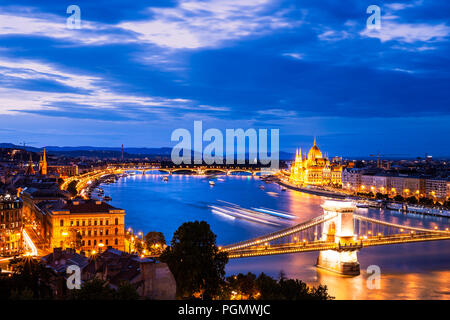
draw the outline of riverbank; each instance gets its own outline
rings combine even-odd
[[[279,180],[276,182],[280,185],[290,189],[306,193],[315,195],[328,197],[338,199],[345,199],[350,197],[349,195],[339,194],[334,192],[323,190],[313,189],[305,187],[301,187],[293,185],[287,182],[281,181],[283,180]]]
[[[297,191],[315,195],[338,199],[350,199],[356,201],[360,201],[361,207],[369,207],[392,210],[408,213],[436,216],[450,218],[450,211],[442,208],[429,207],[423,206],[384,200],[380,201],[377,201],[354,195],[342,194],[331,191],[308,188],[309,187],[300,187],[278,179],[277,183],[282,186]]]

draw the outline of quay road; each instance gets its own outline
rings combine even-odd
[[[76,186],[77,192],[79,192],[85,188],[88,184],[97,179],[105,175],[111,174],[115,174],[120,172],[120,170],[112,169],[105,169],[103,170],[97,170],[80,175],[76,176],[73,176],[66,179],[64,181],[61,185],[61,190],[67,190],[68,187],[70,183],[74,181],[78,181],[77,185]]]
[[[23,232],[24,232],[24,238],[27,244],[27,245],[30,249],[30,255],[40,257],[44,256],[50,253],[51,253],[51,251],[48,246],[48,245],[41,236],[37,234],[35,229],[30,225],[25,225]]]
[[[44,243],[42,239],[36,232],[31,225],[25,225],[23,231],[23,238],[26,245],[26,252],[23,254],[16,257],[20,257],[27,256],[38,257],[43,257],[51,252]],[[15,256],[0,258],[0,270],[3,272],[9,272],[8,267],[10,260],[14,259]]]

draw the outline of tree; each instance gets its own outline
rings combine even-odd
[[[258,296],[258,289],[255,282],[256,278],[255,274],[249,272],[245,275],[240,273],[238,275],[232,276],[227,278],[227,282],[230,290],[229,291],[230,294],[228,298],[229,299],[231,295],[239,295],[242,299],[255,300]]]
[[[126,281],[122,281],[124,282],[121,282],[115,294],[115,298],[118,300],[137,300],[140,298],[138,293],[135,287],[130,283]]]
[[[228,261],[227,253],[219,251],[216,245],[216,236],[211,230],[209,224],[204,221],[199,221],[185,223],[179,227],[173,236],[170,247],[167,247],[160,257],[162,261],[167,263],[176,280],[177,286],[177,296],[184,298],[192,298],[194,294],[198,294],[205,299],[211,299],[217,295],[220,291],[220,286],[224,283],[225,270],[225,266]]]
[[[52,297],[50,285],[50,271],[38,260],[34,259],[31,257],[26,257],[24,258],[19,258],[11,260],[9,264],[13,271],[13,274],[11,278],[11,284],[16,291],[11,293],[12,297],[17,297],[21,296],[23,298],[46,299]],[[31,290],[32,296],[30,293]]]
[[[319,285],[320,286],[311,288],[310,294],[312,295],[312,299],[315,300],[332,300],[335,298],[328,294],[328,291],[327,286]]]
[[[135,252],[139,255],[141,255],[144,249],[144,246],[142,242],[138,239],[136,239],[134,246],[134,248]]]
[[[419,204],[424,205],[433,205],[434,203],[433,199],[428,198],[424,197],[423,197],[419,199]]]
[[[166,244],[166,241],[163,233],[154,231],[151,231],[146,234],[144,239],[145,239],[146,248],[150,253],[151,254],[159,254],[163,251]]]
[[[376,197],[376,199],[381,200],[386,199],[387,197],[386,195],[379,192],[377,192]]]
[[[20,291],[17,289],[13,289],[11,293],[10,299],[13,300],[34,300],[34,294],[32,290],[26,287],[26,288],[21,291]]]
[[[280,290],[280,294],[281,292],[280,298],[284,300],[303,300],[312,299],[312,296],[310,296],[310,289],[307,284],[299,280],[295,279],[281,279],[279,282]]]
[[[263,273],[261,273],[256,280],[256,286],[260,293],[259,300],[330,300],[335,299],[328,294],[328,290],[326,286],[319,285],[318,287],[310,287],[302,281],[297,279],[287,279],[283,276],[277,281]]]
[[[406,201],[411,204],[417,204],[418,202],[417,198],[415,196],[411,196],[407,198]]]
[[[77,185],[79,181],[78,180],[74,180],[70,182],[67,187],[67,190],[73,197],[77,195],[78,193],[78,192],[76,188]]]
[[[113,300],[115,296],[114,290],[110,288],[107,282],[98,278],[95,278],[89,281],[84,282],[79,290],[73,290],[73,294],[72,298],[75,300]]]
[[[263,300],[273,300],[278,299],[281,295],[280,289],[278,285],[276,280],[275,280],[271,277],[263,273],[261,273],[258,277],[256,281],[256,284],[259,290],[260,294],[260,299]]]
[[[405,201],[404,200],[404,197],[400,195],[396,195],[393,199],[396,201],[401,202]]]

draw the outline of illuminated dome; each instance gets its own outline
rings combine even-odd
[[[322,158],[322,154],[320,150],[317,146],[316,143],[316,139],[314,139],[314,144],[312,148],[310,150],[308,154],[308,161],[309,159],[313,160],[314,159],[318,159]]]

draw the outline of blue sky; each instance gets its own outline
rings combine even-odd
[[[203,120],[203,128],[280,128],[280,149],[287,151],[310,147],[314,136],[318,137],[318,145],[331,155],[362,156],[378,152],[386,154],[449,156],[450,81],[450,2],[433,0],[413,1],[316,0],[298,1],[259,0],[101,1],[55,1],[18,0],[0,2],[0,142],[28,142],[35,146],[53,145],[134,146],[157,147],[174,145],[170,140],[170,133],[177,128],[193,129],[193,120]],[[81,10],[81,30],[66,28],[67,6],[77,4]],[[367,7],[373,3],[381,8],[381,29],[366,28]]]

